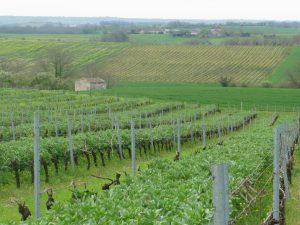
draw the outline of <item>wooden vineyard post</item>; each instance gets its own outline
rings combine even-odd
[[[14,116],[12,111],[10,112],[11,124],[12,136],[13,140],[16,140],[15,130],[14,121]]]
[[[289,196],[289,185],[287,173],[287,164],[288,160],[287,145],[287,130],[288,128],[287,123],[284,127],[282,135],[282,147],[281,151],[282,167],[283,176],[284,184],[285,198],[287,199]]]
[[[175,122],[172,118],[173,133],[173,145],[175,148],[176,144],[176,127]]]
[[[55,116],[54,114],[55,118],[54,117],[55,128],[55,134],[57,138],[58,136],[58,131],[57,120],[57,116],[55,112]]]
[[[228,165],[224,164],[215,164],[217,165],[213,165],[212,169],[213,179],[213,193],[214,215],[214,225],[228,225],[229,223],[229,188],[228,179],[229,181],[228,174]]]
[[[221,137],[222,139],[221,135],[222,137],[221,130],[221,124],[219,123],[221,123],[219,120],[218,125],[218,142],[221,143]]]
[[[243,126],[243,133],[245,130],[245,117],[243,115],[243,122],[242,120]]]
[[[120,159],[121,161],[123,158],[122,147],[121,132],[119,126],[119,121],[117,117],[116,118],[117,133],[118,137],[118,148]]]
[[[88,131],[91,132],[91,115],[92,114],[88,113]]]
[[[274,166],[273,175],[274,175],[273,182],[273,218],[277,221],[279,221],[279,184],[280,186],[279,177],[279,157],[280,151],[279,134],[280,136],[279,131],[277,128],[274,131],[274,157],[273,168]],[[278,223],[274,224],[277,225],[278,225]]]
[[[142,126],[142,116],[140,111],[139,118],[139,127],[141,130]]]
[[[84,133],[84,124],[83,120],[83,116],[82,112],[80,116],[81,126],[81,133]]]
[[[132,173],[134,177],[136,173],[136,159],[135,142],[135,127],[133,119],[131,119],[131,150],[132,166]]]
[[[180,126],[181,126],[180,122],[180,118],[178,118],[177,121],[177,125],[178,129],[177,138],[178,152],[180,155],[181,151],[181,133]]]
[[[202,119],[202,135],[203,149],[206,149],[206,127],[205,116],[203,116]]]
[[[148,112],[145,112],[145,122],[146,126],[144,127],[148,128]]]
[[[73,149],[72,138],[72,134],[71,129],[72,131],[70,119],[68,112],[66,112],[67,119],[68,125],[68,132],[69,146],[70,156],[71,166],[73,170],[74,168],[74,158]]]
[[[151,148],[153,151],[154,147],[154,141],[153,132],[152,121],[150,121],[150,138]]]
[[[36,219],[40,218],[40,135],[39,131],[40,127],[40,119],[39,114],[40,113],[36,112],[34,114],[34,199],[35,213],[35,217]]]
[[[190,130],[191,142],[195,141],[194,140],[194,138],[193,129],[194,131],[193,120],[191,116],[190,125]]]
[[[227,132],[226,133],[228,134],[230,130],[230,116],[228,114],[227,127]]]
[[[110,116],[111,122],[111,128],[113,131],[114,127],[114,119],[112,115]]]
[[[213,127],[215,130],[216,124],[216,112],[214,113],[213,122]],[[214,133],[213,136],[215,137]]]

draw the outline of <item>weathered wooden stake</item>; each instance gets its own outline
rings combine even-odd
[[[178,148],[178,152],[180,155],[181,151],[181,135],[180,126],[181,126],[180,122],[180,118],[178,118],[177,121],[178,132],[177,135],[177,139],[178,143],[177,141]]]
[[[40,135],[39,131],[40,127],[40,117],[38,112],[35,112],[34,115],[34,199],[35,213],[35,217],[36,219],[40,218]]]
[[[274,166],[273,175],[274,175],[273,182],[273,218],[278,221],[279,221],[279,184],[280,186],[279,179],[279,164],[280,146],[280,139],[279,134],[280,136],[279,130],[276,128],[274,131],[274,155],[273,168]],[[279,224],[274,224],[277,225]]]
[[[205,116],[203,116],[202,119],[202,135],[203,149],[207,148],[206,147],[206,127]]]
[[[73,147],[72,138],[72,134],[71,130],[72,131],[70,119],[68,112],[66,112],[67,119],[68,125],[68,132],[69,146],[70,156],[71,166],[73,170],[74,168],[74,160]]]
[[[13,140],[16,140],[15,128],[14,121],[14,115],[12,111],[10,112],[11,124],[12,136]]]
[[[134,177],[136,173],[136,159],[135,144],[135,127],[133,119],[131,119],[131,150],[132,166],[132,173]]]
[[[123,158],[122,147],[121,132],[120,128],[119,127],[119,121],[117,117],[116,118],[117,133],[118,137],[118,149],[121,161]]]
[[[229,223],[229,195],[228,174],[228,166],[225,164],[215,164],[217,165],[213,165],[212,169],[213,179],[213,194],[214,214],[214,225],[228,225]]]

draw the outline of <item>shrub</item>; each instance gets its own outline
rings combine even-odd
[[[267,88],[272,88],[273,86],[273,84],[269,81],[265,81],[262,83],[262,87]]]
[[[100,39],[104,42],[125,42],[129,40],[128,34],[126,32],[122,31],[114,31],[114,32],[107,34],[106,34]]]
[[[220,81],[219,81],[222,87],[228,87],[231,83],[232,79],[228,77],[225,77],[221,76]]]

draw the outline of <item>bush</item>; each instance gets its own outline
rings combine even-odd
[[[16,83],[14,79],[13,78],[12,74],[9,72],[5,72],[7,71],[0,70],[0,87],[15,87],[16,85]]]
[[[273,84],[269,81],[265,81],[262,83],[262,87],[267,88],[272,88],[273,86]]]
[[[115,31],[113,32],[105,35],[100,39],[104,42],[125,42],[129,40],[128,34],[126,32],[122,31]]]
[[[232,79],[230,78],[221,76],[220,81],[219,81],[222,87],[228,87],[231,83]]]
[[[62,89],[71,89],[71,82],[68,83],[67,81],[60,78],[58,78],[53,75],[49,73],[39,73],[33,77],[30,83],[30,86],[34,88],[41,89],[57,90]]]

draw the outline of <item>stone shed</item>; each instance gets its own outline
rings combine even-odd
[[[75,91],[84,91],[89,90],[102,89],[106,89],[106,83],[103,79],[97,78],[84,78],[75,81]]]

